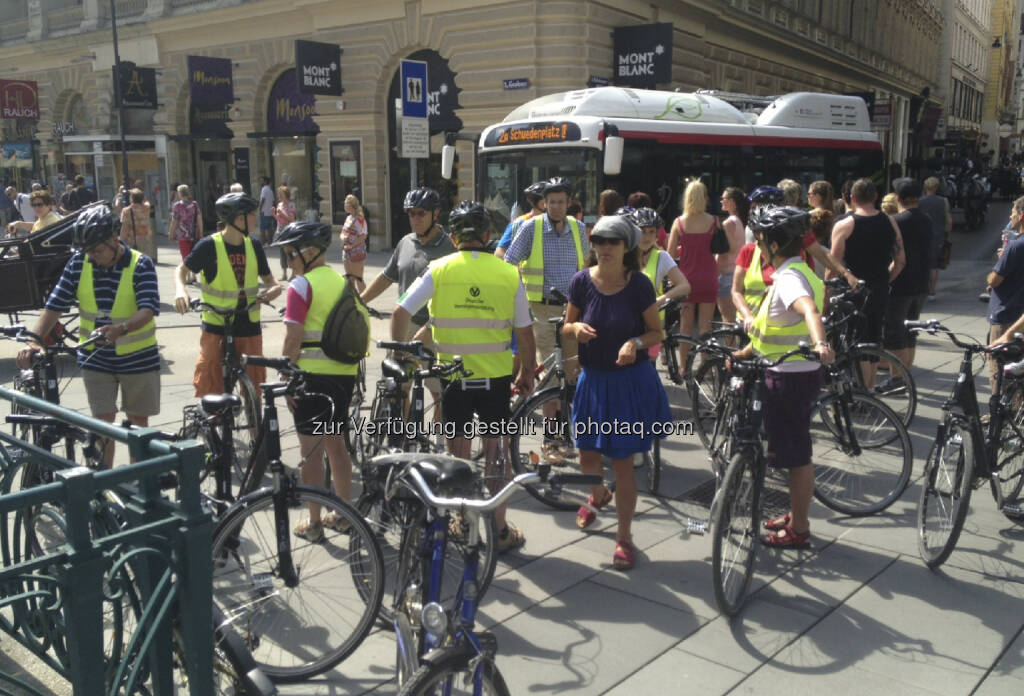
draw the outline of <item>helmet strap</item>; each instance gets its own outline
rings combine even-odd
[[[304,273],[308,272],[312,266],[319,258],[325,254],[326,249],[318,249],[317,254],[313,257],[307,261],[303,255],[303,259]]]

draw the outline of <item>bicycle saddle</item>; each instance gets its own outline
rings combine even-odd
[[[374,470],[370,475],[380,480],[386,479],[387,471],[391,468],[402,470],[410,464],[417,469],[430,488],[438,495],[450,495],[466,497],[475,496],[479,489],[476,471],[471,463],[461,459],[439,455],[416,453],[397,453],[373,458],[367,465]]]
[[[382,373],[385,378],[389,377],[393,378],[400,383],[409,380],[409,374],[401,362],[388,358],[382,361]]]
[[[203,411],[209,415],[219,415],[224,413],[230,408],[241,407],[241,399],[237,395],[226,393],[224,394],[212,394],[201,397],[200,406]]]

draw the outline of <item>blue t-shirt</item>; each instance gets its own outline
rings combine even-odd
[[[508,223],[500,240],[497,246],[503,249],[508,249],[511,243],[517,229],[521,221],[514,219]]]
[[[1024,237],[1020,237],[1008,243],[992,270],[1002,277],[1003,281],[991,291],[989,302],[988,319],[990,324],[1007,324],[1016,321],[1024,312]]]
[[[581,311],[580,321],[590,325],[598,336],[587,343],[579,345],[579,361],[581,366],[603,370],[622,369],[615,364],[622,345],[631,338],[640,336],[647,331],[642,314],[648,308],[655,303],[656,298],[653,287],[647,277],[641,272],[633,272],[624,289],[613,295],[605,295],[596,288],[591,277],[589,268],[585,268],[573,276],[570,282],[568,296],[571,303]],[[648,351],[638,350],[636,363],[649,360]]]

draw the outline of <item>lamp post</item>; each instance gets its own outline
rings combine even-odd
[[[126,197],[129,189],[128,164],[125,130],[124,108],[121,90],[121,64],[118,46],[115,0],[110,0],[110,10],[115,70],[115,98],[118,109],[118,119],[124,187]],[[126,205],[127,201],[123,200],[121,205]]]

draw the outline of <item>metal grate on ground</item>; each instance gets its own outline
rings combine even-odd
[[[789,492],[779,480],[777,476],[770,473],[766,476],[765,485],[762,494],[762,518],[771,519],[784,514],[789,511]],[[704,508],[710,509],[716,490],[716,478],[712,477],[682,494],[679,499],[682,502],[695,504]]]

